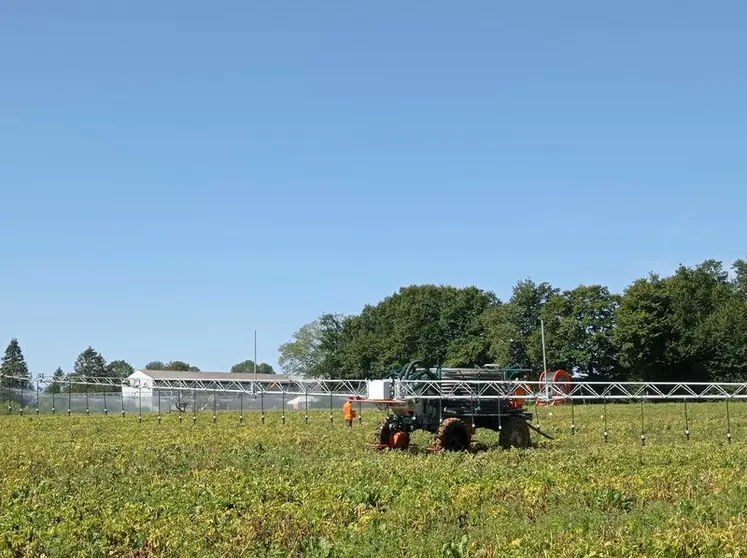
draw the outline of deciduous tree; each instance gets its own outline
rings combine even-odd
[[[607,288],[600,285],[578,287],[553,297],[543,308],[541,314],[545,324],[548,369],[566,369],[574,375],[591,381],[624,379],[624,374],[619,364],[619,349],[613,335],[617,308],[619,304],[620,297],[609,292]],[[539,340],[535,334],[532,339],[530,351],[535,362],[542,358],[541,331]]]
[[[337,342],[337,363],[339,376],[369,378],[379,377],[414,360],[421,360],[431,365],[467,365],[467,360],[475,358],[477,365],[487,359],[487,344],[480,318],[487,309],[500,303],[494,294],[474,287],[460,288],[445,286],[423,285],[403,288],[374,306],[366,305],[360,315],[344,318]]]
[[[299,328],[293,335],[293,340],[285,343],[279,347],[280,356],[279,362],[281,368],[286,374],[310,377],[334,377],[338,374],[339,366],[337,360],[339,340],[343,316],[328,313],[322,315],[316,320]]]
[[[116,360],[109,363],[106,368],[108,377],[117,378],[121,379],[126,378],[131,375],[134,371],[134,367],[127,362],[123,360]]]
[[[511,298],[506,304],[497,306],[488,310],[483,318],[489,346],[489,352],[493,362],[502,366],[534,370],[541,370],[543,365],[541,347],[540,321],[544,307],[554,298],[559,295],[559,290],[546,282],[538,284],[530,279],[523,279],[515,285]]]
[[[254,360],[246,360],[231,366],[231,373],[245,373],[249,374],[254,373]],[[273,368],[270,364],[264,362],[257,365],[257,370],[255,371],[259,374],[274,374],[275,372]]]
[[[145,367],[146,370],[181,371],[191,371],[200,372],[199,368],[183,361],[178,360],[165,363],[162,361],[150,361]]]

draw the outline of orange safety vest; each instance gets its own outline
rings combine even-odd
[[[353,420],[355,416],[355,413],[353,409],[352,404],[350,401],[346,401],[344,405],[343,406],[343,411],[345,420]]]

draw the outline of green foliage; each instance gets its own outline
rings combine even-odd
[[[90,346],[79,354],[74,364],[72,373],[68,377],[69,383],[62,386],[62,391],[85,392],[108,391],[112,389],[103,386],[99,386],[76,383],[73,382],[82,377],[109,377],[109,372],[106,361],[102,355]]]
[[[129,377],[134,371],[134,367],[127,362],[123,360],[116,360],[111,362],[107,366],[107,375],[113,378],[121,378],[121,379]]]
[[[559,290],[546,283],[537,284],[529,278],[518,282],[514,288],[511,299],[506,304],[489,309],[483,317],[491,357],[494,362],[502,365],[537,370],[542,370],[543,364],[541,342],[540,321],[545,306],[559,294]]]
[[[676,340],[677,332],[673,330],[669,318],[671,303],[664,281],[654,274],[648,278],[637,280],[625,290],[617,314],[616,327],[614,335],[620,349],[621,364],[631,371],[631,379],[648,380],[662,380],[675,377],[669,354],[668,347]]]
[[[483,365],[489,362],[509,367],[528,369],[538,376],[544,367],[541,321],[545,327],[547,366],[554,371],[562,367],[578,377],[590,380],[727,381],[747,381],[747,260],[736,260],[731,279],[720,262],[708,260],[694,267],[680,266],[671,277],[661,278],[655,275],[634,281],[620,296],[601,285],[583,285],[563,292],[545,282],[539,284],[529,279],[518,281],[508,302],[502,304],[493,294],[474,287],[461,288],[426,285],[405,287],[375,305],[366,305],[359,314],[344,317],[327,313],[294,333],[293,340],[280,346],[280,365],[288,373],[317,377],[358,378],[381,377],[413,360],[451,367]]]
[[[89,346],[89,347],[79,354],[75,362],[73,369],[73,376],[105,377],[109,374],[106,366],[106,361],[102,355]]]
[[[161,557],[298,556],[509,557],[547,556],[562,558],[600,556],[715,557],[747,555],[747,445],[747,403],[735,401],[732,408],[733,444],[726,444],[724,403],[690,404],[692,439],[684,441],[681,404],[645,405],[646,447],[640,444],[640,406],[608,404],[610,442],[603,443],[600,405],[576,405],[577,435],[570,435],[570,406],[540,409],[543,429],[557,436],[555,442],[537,438],[539,447],[524,451],[502,451],[497,447],[495,433],[478,430],[476,436],[489,450],[476,453],[430,454],[423,449],[432,440],[424,434],[413,452],[378,452],[366,446],[379,414],[371,410],[349,432],[340,419],[330,425],[327,411],[312,411],[307,425],[302,412],[288,413],[282,425],[280,412],[267,412],[264,425],[256,412],[245,412],[245,427],[238,426],[238,413],[219,413],[214,425],[210,413],[198,414],[196,424],[165,413],[160,424],[154,415],[145,415],[141,425],[135,416],[5,416],[0,417],[0,556],[157,556]]]
[[[747,341],[747,316],[744,312],[746,298],[741,289],[744,265],[742,261],[735,262],[736,279],[731,281],[719,262],[709,260],[691,268],[680,266],[673,276],[662,279],[654,275],[634,282],[624,293],[617,316],[615,338],[620,347],[621,363],[629,369],[631,378],[638,379],[668,381],[747,381],[747,367],[745,363],[745,345]]]
[[[179,371],[193,371],[197,372],[201,369],[186,362],[177,360],[178,361],[171,361],[167,363],[160,361],[151,361],[145,366],[145,370]]]
[[[62,392],[62,389],[64,385],[64,380],[65,376],[63,371],[61,367],[58,367],[53,374],[51,383],[47,384],[47,386],[44,391],[48,393],[53,393],[57,394]]]
[[[116,380],[125,378],[134,372],[134,368],[127,362],[123,360],[117,360],[107,363],[105,358],[90,346],[80,353],[75,362],[72,373],[67,376],[68,383],[63,380],[59,385],[59,389],[56,393],[71,391],[75,393],[87,392],[91,393],[102,392],[120,392],[121,388],[116,381],[109,385],[88,385],[80,383],[76,384],[75,381],[85,377],[109,378]],[[58,378],[62,371],[58,368],[54,376]],[[53,383],[48,389],[58,389]]]
[[[62,392],[72,391],[73,393],[103,391],[109,391],[102,386],[96,386],[73,383],[82,377],[94,377],[103,378],[108,376],[108,371],[106,365],[106,360],[100,353],[90,346],[79,354],[73,366],[73,372],[68,375],[68,383],[62,385]]]
[[[0,372],[3,376],[0,380],[0,388],[21,389],[28,387],[31,376],[19,343],[17,339],[13,337],[7,347],[0,363]]]
[[[677,378],[690,380],[707,379],[709,375],[709,364],[713,357],[712,346],[712,339],[707,330],[710,317],[729,300],[731,289],[728,279],[728,275],[722,268],[720,263],[710,260],[693,268],[680,267],[673,276],[666,281],[671,304],[669,318],[672,329],[679,334],[668,348],[672,359],[675,364]]]
[[[733,268],[735,275],[733,282],[735,288],[741,297],[747,297],[747,260],[739,259],[733,264]]]
[[[254,360],[246,360],[231,366],[231,373],[244,373],[249,374],[254,372]],[[258,374],[274,374],[275,372],[273,368],[270,364],[264,362],[257,365],[257,370],[256,370]]]
[[[577,376],[589,380],[619,379],[618,348],[613,337],[617,309],[620,297],[610,293],[608,289],[599,285],[581,286],[553,297],[543,308],[541,314],[545,323],[548,367],[553,370],[561,368],[571,371]],[[541,346],[537,346],[535,338],[533,352],[536,356],[541,350]]]
[[[293,340],[281,345],[279,349],[280,354],[279,363],[285,373],[293,375],[309,377],[329,377],[336,374],[340,367],[338,362],[339,340],[343,316],[331,314],[324,314],[314,321],[301,327],[293,335]]]
[[[171,361],[165,365],[164,370],[173,371],[201,371],[198,367],[192,365],[186,362],[176,360],[178,361]]]
[[[458,366],[486,363],[488,356],[488,345],[481,322],[482,313],[499,303],[494,294],[472,287],[461,289],[445,286],[424,285],[403,288],[375,306],[367,305],[360,315],[344,318],[337,342],[337,377],[378,377],[412,360],[422,360],[432,365],[443,364]]]
[[[0,393],[0,413],[7,413],[8,415],[12,415],[19,414],[21,410],[21,406],[20,401],[16,400],[21,398],[14,395],[11,399],[8,399],[5,393]]]
[[[707,366],[710,373],[709,378],[729,382],[742,382],[747,381],[747,297],[734,293],[725,303],[721,305],[707,318],[702,327],[702,333],[703,343],[707,343],[709,348]]]

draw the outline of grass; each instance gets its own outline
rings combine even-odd
[[[366,447],[378,417],[369,413],[348,432],[339,415],[330,428],[327,412],[313,412],[306,426],[302,412],[290,413],[284,426],[278,413],[269,413],[263,426],[257,414],[248,414],[242,427],[236,414],[220,414],[215,425],[208,414],[179,423],[176,415],[165,416],[161,424],[150,414],[139,424],[136,416],[0,416],[0,556],[449,556],[672,556],[746,556],[747,548],[747,403],[730,403],[732,443],[728,445],[725,403],[688,404],[691,441],[685,440],[683,405],[647,403],[644,407],[645,446],[641,445],[641,410],[639,405],[607,405],[609,442],[603,442],[603,406],[574,406],[577,434],[570,435],[570,407],[540,408],[538,422],[557,439],[551,442],[532,434],[538,446],[526,451],[500,451],[494,433],[479,430],[476,437],[491,449],[480,453],[430,454],[422,449],[431,441],[427,433],[415,433],[415,452],[377,452]]]

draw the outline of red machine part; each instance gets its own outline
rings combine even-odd
[[[510,400],[510,405],[514,407],[519,408],[523,407],[525,399],[522,397],[517,397],[519,398],[514,398]],[[528,395],[529,391],[522,386],[518,386],[513,390],[512,395],[515,396]]]
[[[552,384],[557,389],[566,394],[570,393],[571,389],[571,378],[568,372],[562,369],[554,371],[547,370],[542,372],[539,378],[538,389],[540,393],[545,389],[548,384]],[[566,399],[559,395],[555,394],[550,401],[544,401],[538,402],[538,405],[550,405],[567,403]],[[547,380],[549,376],[551,379]]]
[[[395,432],[390,434],[389,441],[389,447],[394,448],[404,448],[408,447],[409,443],[409,434],[402,432]]]

